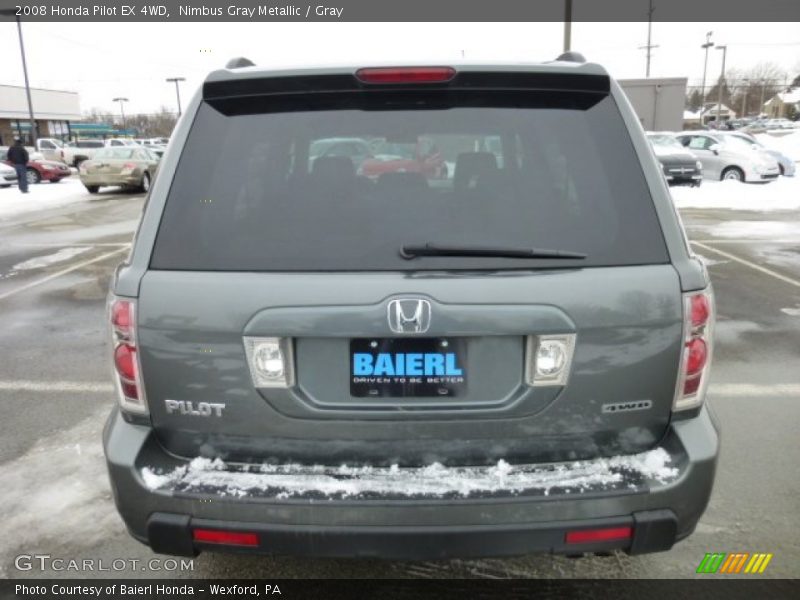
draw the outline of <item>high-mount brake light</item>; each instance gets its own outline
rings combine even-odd
[[[109,318],[112,334],[114,377],[118,395],[119,404],[124,411],[137,414],[148,414],[148,409],[144,396],[139,359],[137,350],[135,325],[136,305],[133,300],[111,297],[109,307]]]
[[[451,81],[456,76],[456,70],[451,67],[371,67],[369,68],[362,68],[355,72],[356,78],[363,83],[376,84],[439,83]]]
[[[712,291],[710,287],[705,290],[684,295],[684,338],[673,410],[678,411],[696,408],[703,403],[708,382],[713,346],[714,305]]]

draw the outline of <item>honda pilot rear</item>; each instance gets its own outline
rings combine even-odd
[[[108,311],[118,398],[103,435],[116,506],[132,535],[158,552],[185,555],[212,549],[258,553],[414,559],[552,552],[574,554],[619,549],[633,554],[665,550],[692,532],[711,494],[719,442],[716,424],[705,397],[713,345],[714,303],[707,272],[690,250],[655,157],[624,94],[603,69],[570,54],[544,64],[328,68],[272,71],[240,58],[210,74],[181,119],[152,187],[131,255],[113,279]]]

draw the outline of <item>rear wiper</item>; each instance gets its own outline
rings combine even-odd
[[[401,245],[400,250],[400,256],[408,261],[416,257],[433,256],[458,257],[493,257],[531,259],[584,259],[588,257],[584,253],[551,249],[533,248],[515,248],[468,246],[440,246],[428,243],[423,245]]]

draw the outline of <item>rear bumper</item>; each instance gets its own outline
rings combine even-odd
[[[677,476],[666,482],[648,479],[613,489],[546,494],[423,499],[283,498],[276,494],[241,498],[213,492],[182,491],[178,488],[149,489],[142,479],[141,470],[143,464],[174,465],[176,460],[161,449],[149,427],[127,423],[115,409],[104,431],[104,446],[116,505],[131,534],[160,553],[186,555],[209,549],[241,552],[338,557],[364,556],[397,559],[504,556],[543,552],[576,554],[620,549],[633,554],[666,550],[693,531],[708,502],[712,489],[719,445],[718,429],[707,406],[696,417],[674,422],[661,445],[678,469]],[[256,533],[258,541],[254,547],[224,546],[193,541],[193,530],[199,528]],[[631,537],[568,545],[565,534],[579,529],[632,527]]]

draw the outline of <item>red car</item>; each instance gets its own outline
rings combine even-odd
[[[431,139],[421,137],[415,144],[407,143],[381,142],[375,149],[372,157],[366,159],[361,165],[359,173],[370,178],[376,178],[384,173],[393,172],[414,172],[421,173],[428,179],[446,179],[448,175],[447,166],[441,153]]]
[[[27,172],[28,182],[32,184],[39,183],[44,180],[56,183],[62,179],[70,176],[71,172],[69,168],[66,164],[60,162],[49,160],[31,159],[27,164]],[[7,160],[8,147],[2,147],[0,150],[0,159],[6,164],[13,166],[11,162]],[[29,155],[36,151],[29,149]]]

